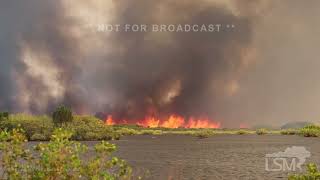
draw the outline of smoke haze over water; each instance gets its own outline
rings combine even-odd
[[[183,116],[207,116],[214,120],[221,121],[223,126],[230,127],[242,124],[281,124],[285,122],[302,120],[317,121],[320,113],[317,109],[320,97],[320,86],[315,82],[319,72],[317,68],[320,64],[317,51],[320,40],[316,33],[320,30],[318,19],[320,2],[316,0],[305,2],[296,0],[272,1],[234,0],[224,1],[220,0],[182,1],[165,0],[161,1],[146,0],[134,1],[127,0],[111,1],[98,0],[89,2],[85,0],[74,2],[63,0],[54,1],[48,0],[32,0],[25,2],[15,0],[0,2],[0,110],[9,110],[13,112],[50,113],[59,103],[71,106],[74,111],[82,114],[100,112],[113,113],[116,117],[137,119],[149,114],[164,116],[174,113]],[[98,32],[89,27],[102,23],[107,24],[232,24],[236,26],[232,30],[224,28],[219,32],[208,33],[204,32]]]

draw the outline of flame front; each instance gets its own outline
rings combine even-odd
[[[107,119],[106,120],[106,124],[109,125],[114,125],[115,123],[111,115],[108,115]]]
[[[136,121],[132,124],[136,124],[140,126],[152,128],[160,127],[169,128],[215,128],[213,129],[221,128],[221,123],[219,122],[214,122],[207,118],[196,118],[192,117],[186,120],[184,117],[177,115],[170,115],[168,118],[164,119],[160,119],[153,116],[146,116],[144,119]],[[111,115],[109,115],[106,120],[106,124],[108,125],[123,124],[131,124],[126,120],[114,120]]]
[[[170,128],[175,128],[184,127],[185,121],[183,117],[175,116],[176,115],[171,115],[168,119],[161,124],[161,127]]]
[[[144,127],[150,127],[152,128],[159,127],[160,123],[160,120],[155,118],[156,117],[149,117],[145,118],[145,120],[141,121],[140,120],[137,124]]]
[[[210,120],[206,118],[204,119],[200,119],[190,118],[187,124],[187,128],[219,128],[221,127],[221,123],[220,122],[214,123],[216,122],[211,122]]]

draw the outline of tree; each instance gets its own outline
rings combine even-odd
[[[70,108],[63,106],[61,106],[57,108],[54,112],[52,117],[53,119],[53,123],[56,125],[60,125],[67,122],[71,122],[73,120],[73,116],[72,111]]]

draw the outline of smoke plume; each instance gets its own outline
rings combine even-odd
[[[262,27],[260,20],[268,13],[273,12],[274,4],[263,0],[257,1],[248,0],[242,1],[199,0],[176,1],[172,0],[154,1],[147,0],[89,1],[82,0],[72,3],[68,1],[32,0],[26,2],[14,1],[1,2],[0,15],[1,28],[0,33],[0,52],[1,56],[0,77],[1,84],[0,93],[0,109],[6,109],[13,112],[48,113],[61,103],[70,106],[76,112],[82,114],[100,112],[110,113],[119,118],[132,119],[142,118],[147,114],[161,116],[176,114],[183,116],[204,116],[223,121],[227,124],[238,124],[247,117],[251,123],[256,117],[238,111],[243,110],[240,103],[252,98],[260,98],[254,91],[251,97],[247,97],[247,92],[241,91],[241,82],[250,87],[247,83],[251,80],[245,80],[259,62],[258,58],[265,60],[261,55],[257,56],[259,45],[257,29]],[[203,25],[222,24],[221,32],[123,32],[97,32],[94,27],[99,23],[110,24],[175,24],[198,24]],[[234,25],[234,29],[226,28],[226,24]],[[252,80],[254,85],[258,81]]]

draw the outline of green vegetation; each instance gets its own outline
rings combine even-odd
[[[301,129],[300,130],[299,134],[305,137],[319,137],[320,135],[320,126],[316,125],[308,125],[303,128]]]
[[[139,131],[135,129],[125,128],[121,128],[116,131],[116,132],[121,135],[124,136],[133,135],[137,135],[141,133]]]
[[[162,135],[162,133],[163,135],[162,130],[154,130],[144,129],[146,130],[141,130],[139,134],[146,135]]]
[[[86,116],[74,116],[74,118],[71,122],[63,124],[62,127],[69,130],[74,133],[73,134],[72,139],[75,140],[105,140],[118,139],[119,137],[118,133],[114,131],[112,127],[108,126],[107,126],[100,120],[94,117]]]
[[[215,135],[249,135],[253,134],[264,135],[268,134],[295,135],[302,135],[306,137],[316,137],[320,136],[320,126],[312,125],[308,125],[301,129],[294,129],[272,130],[261,128],[256,130],[244,129],[217,129],[203,128],[199,129],[191,128],[177,128],[175,129],[159,127],[155,128],[147,128],[137,125],[119,125],[109,126],[99,119],[91,116],[81,116],[73,115],[71,110],[63,106],[61,106],[54,112],[52,117],[47,116],[45,115],[39,116],[23,114],[15,114],[9,115],[9,113],[0,113],[0,130],[12,130],[18,128],[23,129],[28,140],[35,141],[48,141],[50,138],[55,128],[59,127],[70,130],[72,134],[71,140],[82,140],[86,141],[97,140],[109,140],[114,139],[118,140],[121,136],[140,135],[165,135],[169,134],[178,135],[186,135],[204,138]]]
[[[24,114],[13,114],[15,115],[10,115],[8,119],[0,122],[0,129],[3,129],[12,130],[16,128],[20,128],[24,130],[26,133],[26,135],[29,140],[49,140],[50,137],[52,133],[54,127],[51,118],[47,116],[35,116]],[[41,134],[41,139],[37,139],[38,136],[39,138]]]
[[[35,146],[34,149],[28,149],[25,144],[27,140],[22,129],[14,129],[11,131],[2,131],[0,134],[0,161],[1,177],[4,179],[106,179],[110,180],[121,179],[130,179],[131,175],[131,169],[124,160],[112,156],[112,154],[116,149],[116,145],[103,141],[94,146],[95,151],[94,156],[86,156],[88,151],[88,147],[78,142],[70,141],[72,134],[71,132],[60,129],[56,129],[51,137],[50,143],[41,143]]]
[[[241,135],[251,134],[251,131],[243,129],[241,129],[237,131],[236,134]]]
[[[307,165],[307,173],[305,174],[293,175],[289,176],[288,180],[319,180],[320,178],[320,173],[316,165],[316,164],[311,163]]]
[[[268,133],[267,129],[261,128],[262,129],[257,129],[256,132],[257,135],[264,135]]]
[[[279,132],[283,135],[295,135],[299,134],[299,130],[297,129],[284,129]]]
[[[211,137],[209,136],[215,135],[214,131],[210,130],[204,130],[200,131],[197,131],[194,135],[199,138],[201,139]]]
[[[3,121],[8,119],[9,117],[9,113],[7,112],[0,112],[0,121]]]
[[[37,116],[22,114],[16,114],[14,115],[10,115],[8,119],[0,122],[0,129],[12,130],[16,128],[20,128],[24,130],[28,140],[37,141],[44,141],[49,140],[52,134],[55,126],[51,117],[45,116]],[[107,126],[100,120],[94,117],[84,116],[74,116],[72,121],[63,124],[58,126],[69,130],[73,132],[72,140],[102,140],[119,139],[120,135],[109,126]]]
[[[43,115],[39,116],[23,114],[13,114],[0,121],[0,129],[6,130],[11,130],[17,128],[22,128],[26,133],[27,140],[38,141],[45,141],[49,140],[55,128],[60,127],[70,130],[73,134],[71,138],[73,140],[105,140],[118,139],[122,136],[139,135],[165,135],[169,134],[182,135],[188,135],[202,138],[211,136],[224,134],[225,135],[242,135],[253,134],[264,135],[269,134],[296,135],[301,135],[307,137],[316,137],[320,136],[320,126],[313,125],[309,125],[301,129],[268,130],[263,128],[255,130],[245,129],[206,129],[180,128],[174,129],[158,127],[159,128],[146,128],[136,125],[119,125],[109,126],[99,119],[91,116],[81,116],[73,115],[71,121],[58,121],[64,123],[54,123],[53,118]]]
[[[4,121],[0,121],[0,129],[4,129],[11,130],[15,128],[20,128],[24,130],[26,134],[28,140],[37,141],[45,141],[49,140],[55,127],[61,127],[70,130],[73,134],[71,138],[73,140],[105,140],[118,139],[122,136],[139,135],[165,135],[169,134],[182,135],[188,135],[202,138],[221,134],[237,135],[250,134],[255,134],[257,131],[246,129],[210,129],[202,128],[204,129],[182,128],[173,129],[167,128],[145,128],[141,126],[135,125],[119,125],[109,126],[99,119],[91,116],[80,116],[74,115],[71,121],[56,125],[51,117],[45,116],[38,116],[23,114],[12,114],[8,119]],[[273,131],[269,131],[265,130],[262,134],[278,134],[281,132]]]
[[[71,109],[64,106],[61,106],[59,107],[54,111],[52,116],[53,122],[55,125],[59,125],[60,126],[65,123],[70,122],[73,120],[73,117]]]

